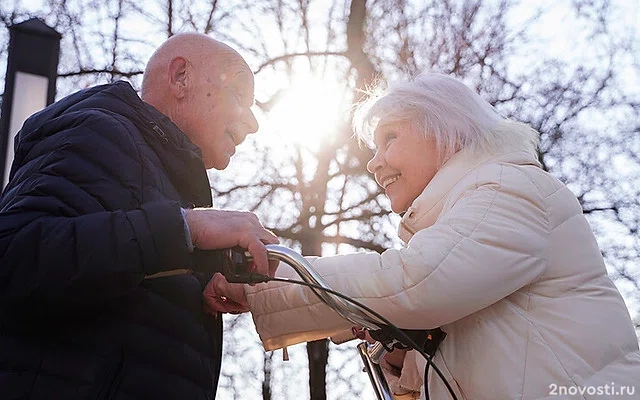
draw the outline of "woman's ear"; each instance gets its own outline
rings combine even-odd
[[[169,62],[168,69],[168,79],[172,94],[177,98],[183,98],[186,96],[190,71],[189,70],[189,63],[184,57],[175,57]]]

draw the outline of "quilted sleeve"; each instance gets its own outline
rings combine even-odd
[[[89,310],[124,294],[140,283],[144,275],[189,265],[189,256],[179,204],[172,201],[142,204],[141,186],[142,166],[132,131],[136,129],[128,120],[102,110],[84,111],[58,117],[40,128],[51,132],[26,151],[19,148],[20,159],[14,167],[13,179],[6,189],[0,202],[0,303],[17,314],[29,316],[56,315]]]

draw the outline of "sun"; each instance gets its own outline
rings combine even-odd
[[[346,119],[349,105],[349,91],[344,81],[330,77],[303,76],[293,79],[292,83],[273,107],[266,115],[264,122],[268,125],[268,129],[275,138],[289,144],[295,144],[306,147],[311,150],[317,150],[324,142],[333,138],[339,125]]]

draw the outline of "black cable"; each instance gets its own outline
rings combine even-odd
[[[250,283],[258,283],[271,281],[291,283],[306,286],[312,289],[318,289],[329,293],[347,301],[362,309],[386,324],[395,335],[398,340],[412,348],[421,354],[425,358],[427,362],[436,372],[447,388],[453,399],[458,400],[452,388],[440,370],[431,359],[431,357],[413,340],[404,332],[381,315],[367,306],[337,291],[307,282],[284,278],[272,278],[265,275],[255,274],[251,274]],[[426,382],[428,376],[424,375],[425,384],[425,388],[427,387]],[[426,366],[425,371],[426,374]]]

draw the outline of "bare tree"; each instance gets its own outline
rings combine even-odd
[[[289,52],[265,60],[257,72],[258,80],[267,67],[288,74],[298,65],[291,60],[303,57],[312,67],[332,62],[351,85],[354,100],[375,77],[398,79],[423,71],[443,72],[460,77],[481,93],[505,115],[529,123],[542,133],[541,161],[546,168],[568,184],[577,194],[597,233],[611,274],[628,287],[626,299],[638,299],[638,270],[632,266],[639,256],[636,236],[638,207],[637,184],[621,185],[624,180],[638,182],[637,93],[625,92],[619,80],[618,58],[631,52],[627,44],[612,39],[617,36],[609,30],[608,21],[615,17],[609,8],[587,2],[571,2],[562,12],[585,26],[582,45],[588,48],[588,41],[602,41],[599,51],[606,57],[578,62],[539,53],[533,59],[525,52],[540,39],[532,28],[543,23],[547,10],[529,10],[529,17],[516,27],[508,20],[517,10],[517,4],[505,0],[490,4],[478,1],[399,2],[354,0],[344,7],[341,32],[339,21],[315,29],[336,29],[328,38],[343,37],[342,46],[328,39],[323,47],[304,46],[299,51],[284,32],[280,36]],[[347,118],[343,125],[328,134],[326,142],[314,154],[295,144],[290,160],[255,159],[255,178],[241,187],[233,184],[219,193],[225,205],[239,204],[243,198],[252,198],[246,206],[262,215],[281,237],[289,239],[305,254],[316,254],[330,243],[349,244],[353,247],[379,251],[397,243],[390,230],[379,229],[391,226],[387,205],[364,169],[370,153],[357,146],[351,135]],[[324,398],[319,377],[325,368],[325,342],[309,344],[311,399]],[[583,123],[593,113],[606,113],[610,118],[605,125],[608,135]],[[630,166],[623,180],[608,160],[614,154]],[[619,129],[629,121],[635,121],[635,128]],[[303,27],[305,32],[315,28],[307,22]],[[258,148],[265,154],[271,154],[267,146]],[[296,207],[278,208],[284,202]]]

